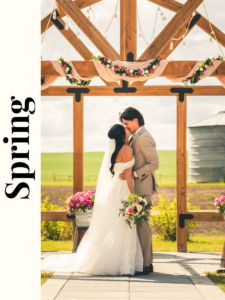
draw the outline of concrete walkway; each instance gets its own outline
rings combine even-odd
[[[89,276],[76,273],[55,273],[42,287],[42,300],[98,300],[96,299],[105,300],[142,300],[140,299],[148,300],[179,300],[225,300],[225,293],[212,282],[204,273],[206,271],[215,271],[219,269],[221,253],[189,253],[163,252],[161,253],[154,253],[154,273],[147,275],[122,277],[102,276]],[[67,253],[72,252],[42,252],[42,258],[52,254]]]

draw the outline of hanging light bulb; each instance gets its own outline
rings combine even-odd
[[[209,40],[210,45],[213,45],[213,40],[211,36]]]
[[[166,18],[164,14],[163,20],[164,26],[166,23]]]
[[[194,17],[196,14],[194,11],[192,15]]]
[[[55,10],[53,13],[53,18],[55,21],[57,17],[56,12]]]
[[[170,45],[169,49],[170,47],[170,50],[173,50],[173,41],[171,41]]]
[[[183,48],[186,49],[186,43],[187,42],[183,41]]]
[[[107,39],[107,35],[105,35],[105,39]]]
[[[115,21],[117,21],[117,13],[115,13],[114,18]]]
[[[64,29],[67,31],[69,29],[68,22],[66,20]]]
[[[142,35],[143,34],[139,33],[139,39],[142,40]]]
[[[88,18],[90,21],[90,15],[88,11]]]
[[[77,34],[77,38],[80,39],[80,32],[78,30]]]

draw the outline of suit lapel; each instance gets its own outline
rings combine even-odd
[[[134,135],[131,145],[133,147],[139,136],[146,130],[144,126],[143,128],[140,129],[136,135],[135,133],[135,137]]]

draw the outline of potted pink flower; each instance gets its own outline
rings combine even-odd
[[[219,209],[218,210],[221,214],[222,212],[225,220],[225,193],[222,193],[219,197],[215,199],[214,206]]]
[[[95,191],[93,192],[88,191],[86,192],[79,192],[74,195],[67,197],[66,204],[67,219],[76,219],[76,225],[79,227],[87,227],[89,226],[93,208],[95,196]]]

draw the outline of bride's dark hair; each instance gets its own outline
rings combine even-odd
[[[110,170],[113,175],[114,175],[114,170],[115,160],[119,151],[122,147],[124,145],[125,141],[126,134],[124,126],[119,124],[115,124],[109,131],[108,133],[108,137],[111,139],[115,139],[116,145],[115,151],[114,152],[111,157],[111,164],[112,164],[109,170]]]

